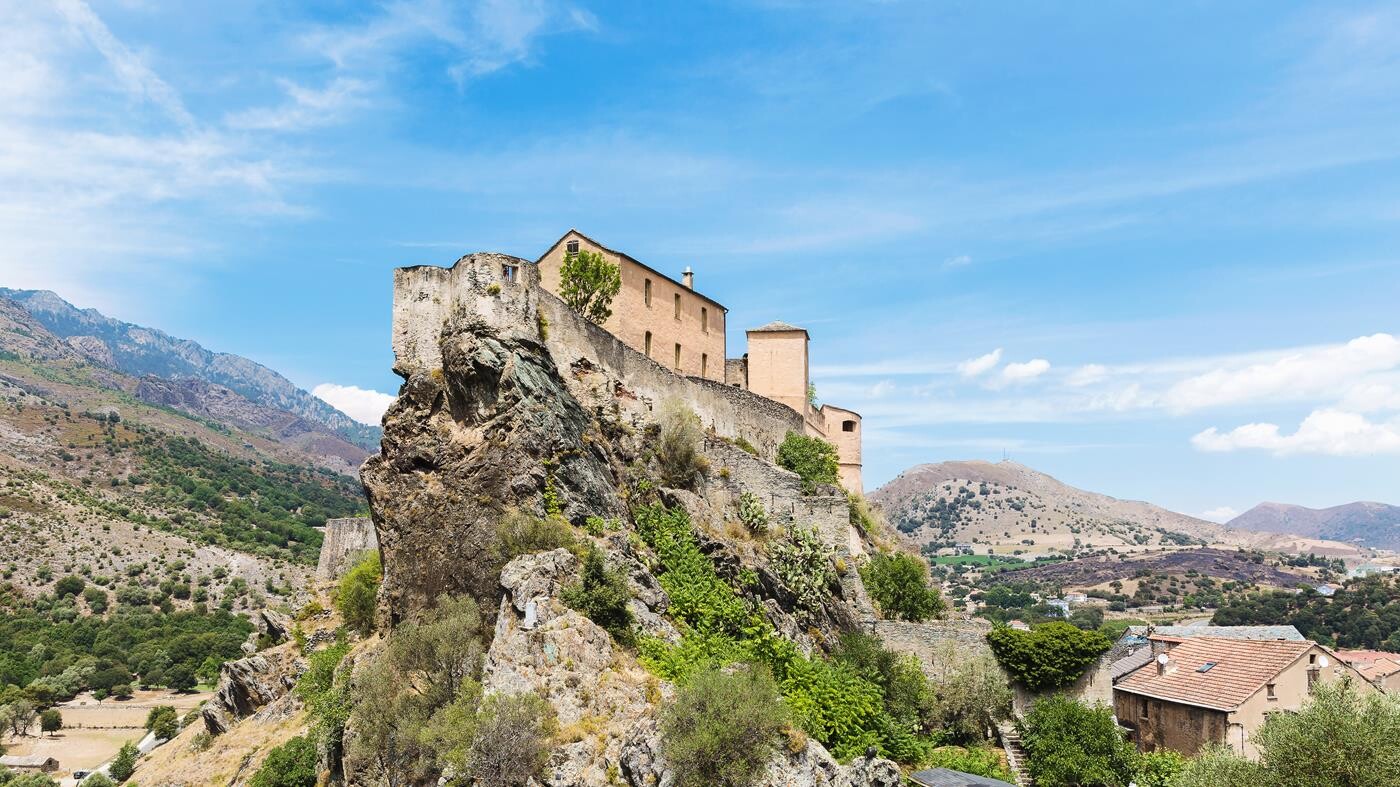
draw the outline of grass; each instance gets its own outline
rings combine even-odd
[[[986,567],[1017,566],[1024,565],[1024,561],[1018,559],[1010,560],[1000,557],[988,555],[948,555],[930,558],[930,562],[934,565],[979,566]]]

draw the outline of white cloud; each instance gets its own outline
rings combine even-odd
[[[1080,387],[1094,384],[1104,380],[1109,376],[1107,367],[1097,364],[1087,364],[1073,371],[1066,380],[1067,384],[1074,387]]]
[[[869,388],[867,395],[873,399],[878,399],[886,397],[895,391],[897,386],[894,381],[886,379],[876,383]]]
[[[1199,450],[1207,452],[1227,452],[1252,449],[1270,451],[1276,455],[1319,454],[1350,456],[1400,453],[1400,426],[1395,423],[1374,423],[1360,414],[1331,409],[1321,409],[1308,415],[1293,434],[1283,434],[1279,426],[1271,423],[1249,423],[1223,433],[1213,426],[1193,436],[1191,442]]]
[[[290,101],[278,107],[262,107],[242,111],[229,116],[227,122],[230,127],[255,130],[296,131],[334,123],[342,119],[350,110],[367,106],[369,102],[367,95],[372,84],[364,80],[339,76],[320,89],[307,88],[289,80],[278,80]]]
[[[1047,359],[1034,359],[1023,363],[1010,363],[1005,366],[1001,374],[1002,379],[1008,382],[1022,382],[1032,380],[1046,373],[1052,367]]]
[[[1172,411],[1181,412],[1232,404],[1283,399],[1296,400],[1330,394],[1339,396],[1348,384],[1356,382],[1366,374],[1400,367],[1400,339],[1384,332],[1351,340],[1345,344],[1301,349],[1273,359],[1237,368],[1218,368],[1178,382],[1165,393],[1164,402]]]
[[[995,367],[1000,361],[1003,351],[1000,347],[991,352],[976,358],[970,359],[958,364],[957,369],[964,378],[973,378],[981,375]]]
[[[395,400],[396,396],[353,386],[347,386],[324,382],[313,389],[312,394],[335,407],[357,421],[367,424],[378,425],[387,409]]]
[[[964,254],[946,258],[943,263],[943,268],[950,269],[968,266],[972,264],[973,258],[969,255]]]
[[[1222,506],[1204,511],[1200,514],[1201,518],[1211,521],[1223,524],[1233,519],[1240,514],[1237,510],[1229,506]]]

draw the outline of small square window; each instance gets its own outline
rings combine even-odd
[[[1277,699],[1275,689],[1276,687],[1274,683],[1270,683],[1266,685],[1267,699]]]
[[[856,422],[853,420],[845,420],[842,424],[842,428],[843,432],[854,432],[856,429]]]
[[[580,244],[578,240],[569,240],[566,245],[566,251],[570,254],[578,254],[580,249]]]

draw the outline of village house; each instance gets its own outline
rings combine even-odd
[[[747,351],[741,358],[726,358],[728,309],[695,289],[695,272],[688,266],[677,281],[623,252],[609,248],[571,228],[536,261],[542,287],[557,296],[562,292],[562,267],[568,255],[587,251],[599,254],[619,267],[622,286],[612,305],[612,316],[601,326],[630,347],[678,374],[731,385],[785,405],[802,416],[806,434],[827,440],[837,448],[841,483],[849,492],[862,493],[861,416],[853,411],[827,404],[816,406],[810,401],[810,336],[804,328],[779,321],[746,331]]]
[[[59,770],[60,764],[55,758],[43,755],[20,755],[0,756],[0,768],[24,772],[41,773],[53,773]]]
[[[1246,757],[1258,757],[1251,738],[1270,714],[1300,710],[1315,684],[1350,678],[1359,691],[1375,690],[1357,671],[1340,660],[1331,650],[1310,641],[1229,639],[1214,637],[1192,637],[1181,640],[1116,681],[1113,686],[1114,708],[1119,724],[1127,728],[1140,751],[1173,750],[1189,756],[1197,754],[1207,743],[1225,744]]]
[[[1337,651],[1338,658],[1353,667],[1372,685],[1388,693],[1400,691],[1400,654],[1366,650],[1352,650],[1350,651]]]

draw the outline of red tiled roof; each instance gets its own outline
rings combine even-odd
[[[1173,648],[1168,655],[1176,669],[1159,676],[1156,660],[1126,675],[1114,685],[1115,689],[1188,705],[1228,711],[1237,708],[1314,646],[1312,642],[1265,640],[1259,641],[1212,638],[1190,638]],[[1208,662],[1215,662],[1214,666],[1204,672],[1197,671]]]
[[[1400,654],[1370,650],[1339,650],[1335,653],[1339,659],[1349,664],[1357,662],[1369,662],[1384,659],[1400,662]]]

